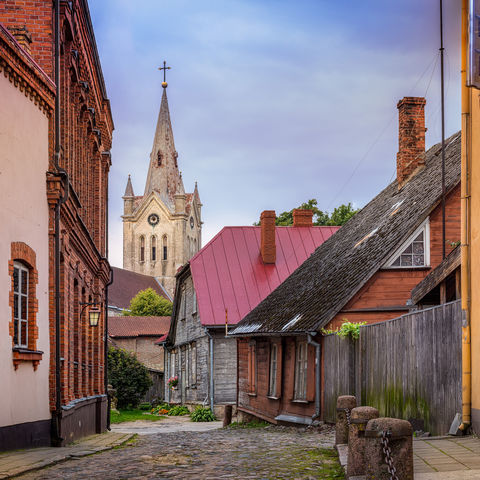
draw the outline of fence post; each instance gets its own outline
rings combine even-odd
[[[392,479],[410,480],[414,480],[413,465],[413,430],[411,425],[408,421],[394,418],[377,418],[369,421],[366,427],[365,436],[365,475],[368,480],[388,480]]]
[[[365,431],[367,423],[372,419],[378,418],[379,414],[378,410],[375,408],[367,406],[361,406],[353,409],[351,413],[351,419],[348,438],[348,452],[347,473],[347,477],[365,475],[365,461],[364,457],[365,441]]]
[[[225,427],[231,424],[232,416],[232,405],[225,405],[224,411],[223,426],[224,427]]]
[[[335,441],[335,445],[343,444],[347,444],[348,442],[349,421],[351,410],[356,407],[356,397],[349,395],[345,395],[337,397],[336,412],[336,424]]]

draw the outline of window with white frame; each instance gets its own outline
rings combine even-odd
[[[386,265],[387,268],[405,268],[424,267],[430,265],[430,236],[429,221],[427,219],[392,256],[389,260]]]
[[[306,400],[307,392],[307,369],[308,365],[307,348],[307,342],[300,342],[302,343],[297,343],[296,348],[295,376],[295,387],[294,396],[295,400]]]
[[[194,287],[192,287],[193,292],[192,299],[192,314],[198,313],[197,312],[197,298],[196,291]]]
[[[174,377],[176,374],[176,350],[173,350],[170,355],[170,377]]]
[[[187,388],[190,387],[190,379],[191,359],[191,346],[187,345],[184,350],[185,356],[185,385]]]
[[[180,319],[185,321],[187,314],[186,288],[184,284],[181,290],[180,305]]]
[[[277,389],[277,355],[278,349],[277,344],[273,343],[270,346],[270,357],[269,380],[269,396],[276,397]]]
[[[190,363],[191,371],[190,373],[191,383],[192,386],[195,386],[197,382],[197,355],[196,342],[193,342],[190,349],[191,359]]]
[[[13,280],[14,286],[13,292],[14,296],[14,345],[20,347],[28,348],[28,304],[29,300],[28,296],[29,274],[28,268],[23,264],[19,262],[14,262]]]

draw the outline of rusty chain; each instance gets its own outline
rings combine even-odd
[[[385,462],[387,466],[390,477],[390,480],[399,480],[392,460],[391,451],[388,438],[391,434],[389,431],[382,431],[382,439],[381,441]]]

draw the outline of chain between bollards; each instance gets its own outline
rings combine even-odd
[[[382,440],[381,440],[384,457],[390,476],[390,480],[399,480],[392,460],[391,451],[388,438],[391,434],[389,431],[382,431]]]

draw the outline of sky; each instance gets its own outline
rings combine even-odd
[[[380,0],[205,0],[201,2],[190,0],[89,0],[90,10],[115,126],[110,177],[109,222],[110,264],[122,267],[122,198],[129,173],[136,195],[143,193],[160,102],[162,74],[158,70],[165,59],[172,68],[167,73],[169,105],[179,165],[187,192],[192,192],[196,180],[203,205],[203,245],[226,225],[252,225],[266,208],[281,213],[315,197],[320,209],[330,211],[339,204],[351,202],[357,209],[363,206],[395,178],[398,143],[398,100],[405,96],[426,96],[427,147],[441,141],[439,0],[403,0],[399,2]],[[445,125],[447,137],[460,129],[460,9],[456,0],[444,0],[445,68]]]

